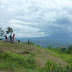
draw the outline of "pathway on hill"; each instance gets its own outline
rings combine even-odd
[[[57,64],[61,64],[62,68],[63,67],[67,65],[69,64],[63,60],[52,55],[50,55],[52,54],[48,52],[43,50],[39,50],[43,53],[42,54],[38,54],[36,58],[37,58],[38,64],[43,67],[45,67],[45,66],[48,61],[48,60],[53,61]]]

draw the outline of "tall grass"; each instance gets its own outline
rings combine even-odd
[[[48,62],[47,62],[45,67],[40,70],[40,72],[72,72],[72,70],[70,66],[68,65],[64,67],[60,66],[60,64],[56,64],[55,62],[48,60]]]
[[[27,57],[27,58],[22,55],[21,55],[10,53],[9,52],[4,54],[0,53],[0,70],[4,69],[9,70],[15,70],[22,67],[24,68],[28,68],[33,69],[36,67],[35,62],[36,64],[35,58],[30,55]]]

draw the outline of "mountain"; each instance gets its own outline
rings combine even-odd
[[[56,33],[58,34],[54,34],[50,36],[44,37],[45,39],[52,40],[63,40],[61,41],[65,40],[68,41],[66,40],[71,40],[72,42],[71,38],[72,40],[72,38],[69,34],[65,33]]]
[[[45,48],[49,48],[47,47],[52,46],[53,48],[58,47],[67,47],[71,45],[72,45],[72,39],[71,41],[72,37],[65,33],[59,33],[61,34],[58,33],[56,34],[54,34],[50,36],[42,37],[29,37],[31,38],[22,37],[16,38],[18,39],[22,42],[27,42],[29,39],[29,41],[34,43],[35,45],[39,45]]]

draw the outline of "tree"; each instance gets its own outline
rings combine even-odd
[[[9,27],[8,26],[6,33],[8,34],[13,32],[13,29]]]
[[[1,38],[4,34],[4,29],[3,31],[1,27],[0,30],[0,36]]]

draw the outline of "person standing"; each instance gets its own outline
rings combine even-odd
[[[6,42],[8,39],[6,34],[4,35],[5,37]]]
[[[13,43],[14,41],[15,37],[14,39],[15,35],[14,33],[13,36]]]
[[[12,42],[12,34],[8,37],[10,37],[10,41]]]

